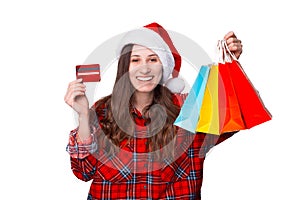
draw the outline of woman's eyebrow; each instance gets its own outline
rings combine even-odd
[[[157,54],[156,54],[151,54],[146,57],[157,56]],[[131,55],[131,57],[142,57],[139,55]]]
[[[148,55],[148,57],[155,56],[157,56],[157,54],[150,54],[152,55]]]

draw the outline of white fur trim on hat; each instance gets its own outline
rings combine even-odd
[[[163,72],[162,83],[165,83],[168,79],[172,72],[174,68],[175,63],[174,58],[171,51],[169,47],[159,34],[154,31],[144,27],[142,28],[137,29],[127,32],[121,40],[118,46],[117,53],[119,57],[120,55],[123,47],[128,44],[135,44],[143,46],[148,48],[155,52],[157,54],[161,61],[163,66]]]
[[[180,93],[184,90],[185,86],[185,83],[183,79],[177,77],[175,78],[171,78],[166,81],[165,86],[173,93]]]

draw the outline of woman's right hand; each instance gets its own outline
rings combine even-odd
[[[65,102],[71,107],[80,115],[88,115],[89,109],[89,103],[87,98],[85,94],[86,88],[86,86],[82,83],[82,79],[78,79],[69,83],[67,91],[64,98]]]

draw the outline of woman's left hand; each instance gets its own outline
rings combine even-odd
[[[228,32],[224,37],[224,41],[225,40],[230,51],[235,55],[237,59],[239,58],[242,52],[242,44],[241,40],[238,39],[233,31]]]

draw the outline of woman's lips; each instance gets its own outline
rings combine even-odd
[[[137,76],[136,79],[140,81],[150,81],[155,77],[153,76]]]

